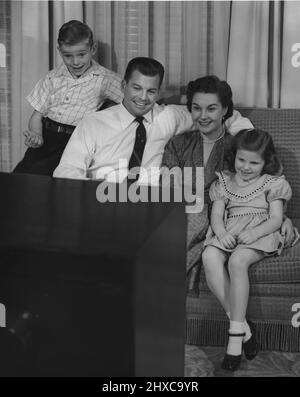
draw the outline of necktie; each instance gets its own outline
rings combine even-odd
[[[129,170],[130,170],[135,167],[140,167],[146,142],[146,131],[145,127],[143,123],[144,117],[140,116],[139,116],[134,120],[138,122],[138,125],[136,130],[136,134],[135,141],[133,151],[129,161]]]

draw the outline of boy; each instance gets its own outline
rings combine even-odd
[[[93,112],[100,108],[106,99],[119,104],[124,97],[121,89],[121,77],[115,73],[103,67],[96,62],[92,58],[96,51],[96,44],[93,40],[93,33],[87,25],[77,20],[71,20],[60,27],[58,38],[58,48],[63,61],[61,65],[48,73],[45,78],[39,81],[27,98],[34,110],[29,121],[29,129],[24,132],[25,142],[28,148],[23,159],[12,172],[52,175],[59,162],[65,147],[73,131],[78,123],[86,113]]]

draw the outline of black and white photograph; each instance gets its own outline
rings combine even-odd
[[[300,2],[291,0],[271,1],[162,1],[0,0],[0,378],[95,378],[99,392],[200,391],[202,378],[300,378]]]

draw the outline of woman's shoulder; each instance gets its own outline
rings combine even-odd
[[[201,142],[201,139],[199,139],[199,132],[195,130],[188,130],[190,131],[183,132],[174,136],[168,141],[168,145],[171,145],[177,147],[175,148],[180,148],[180,150],[184,150],[185,147],[197,141]]]

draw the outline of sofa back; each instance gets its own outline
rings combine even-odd
[[[287,215],[292,218],[300,218],[300,180],[299,176],[300,172],[300,109],[277,109],[255,108],[236,108],[244,116],[250,119],[254,126],[269,132],[272,136],[279,157],[282,162],[284,168],[283,172],[291,186],[293,194],[292,195],[292,199],[288,202]]]

